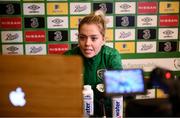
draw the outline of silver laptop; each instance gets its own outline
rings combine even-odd
[[[57,116],[62,117],[79,117],[83,116],[82,93],[82,63],[80,58],[75,56],[45,55],[47,56],[0,56],[0,116],[24,116],[28,117],[37,116],[46,116],[53,117]]]

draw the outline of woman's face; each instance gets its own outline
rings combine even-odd
[[[86,58],[91,58],[98,54],[100,52],[101,48],[103,45],[105,40],[104,39],[104,38],[100,32],[100,31],[99,27],[95,24],[85,24],[81,26],[79,33],[78,40],[79,46],[81,50],[81,51]]]

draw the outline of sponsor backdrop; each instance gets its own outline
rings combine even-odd
[[[180,32],[179,34],[180,27],[179,22],[180,4],[179,0],[107,0],[0,0],[0,51],[1,55],[38,55],[57,54],[61,54],[67,50],[77,46],[77,29],[79,21],[86,15],[95,10],[100,9],[106,12],[107,24],[106,40],[107,40],[106,45],[115,48],[120,52],[123,59],[123,68],[143,68],[145,72],[149,72],[156,66],[164,67],[170,69],[179,76],[180,74]]]

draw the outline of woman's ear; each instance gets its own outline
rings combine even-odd
[[[106,41],[106,37],[104,37],[103,40],[103,45],[104,45]]]
[[[101,44],[101,46],[105,45],[105,40],[103,40]]]

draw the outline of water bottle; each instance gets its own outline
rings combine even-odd
[[[112,105],[113,105],[112,110],[113,116],[112,114],[113,118],[123,118],[123,97],[121,96],[117,96],[119,97],[113,97],[112,100]]]
[[[90,85],[84,85],[83,95],[84,101],[84,115],[87,116],[92,116],[94,113],[94,100],[93,102],[94,95],[93,91]]]

